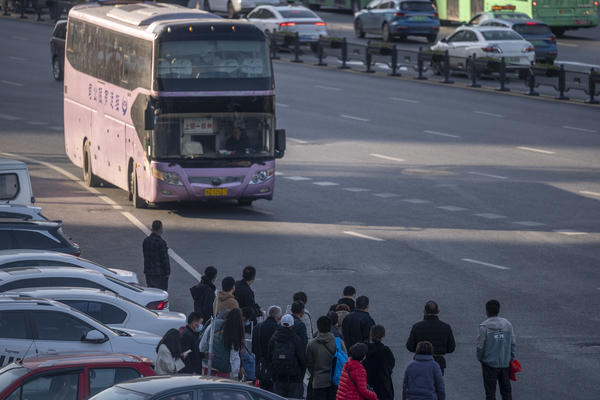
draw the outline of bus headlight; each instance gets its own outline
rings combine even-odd
[[[152,171],[152,176],[168,184],[182,186],[183,182],[180,175],[174,172],[164,171],[159,170],[153,166]]]
[[[261,170],[254,173],[249,183],[250,184],[260,184],[265,182],[272,178],[274,174],[274,169],[269,169],[265,170]]]

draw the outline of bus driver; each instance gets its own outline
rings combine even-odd
[[[232,135],[226,142],[225,146],[226,150],[242,153],[246,151],[246,150],[250,148],[250,141],[247,135],[243,131],[240,126],[234,126]]]

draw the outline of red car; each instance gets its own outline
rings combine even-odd
[[[136,378],[155,375],[150,359],[133,355],[117,354],[77,354],[75,355],[59,355],[31,358],[9,364],[0,370],[0,400],[34,400],[41,399],[82,400],[118,383]]]

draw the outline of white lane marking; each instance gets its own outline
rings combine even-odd
[[[27,121],[26,123],[30,125],[37,126],[45,125],[47,124],[46,122],[36,121]]]
[[[428,130],[424,130],[423,132],[428,134],[440,136],[447,137],[456,138],[460,138],[460,136],[446,133],[436,131]]]
[[[316,88],[328,90],[337,91],[341,91],[341,88],[329,86],[319,85],[317,85],[313,86]]]
[[[40,164],[52,169],[78,184],[90,192],[97,195],[102,200],[114,206],[114,201],[106,196],[102,195],[101,192],[94,188],[86,186],[84,182],[74,175],[60,167],[54,165],[50,163],[33,159],[31,158],[10,153],[0,153],[0,154],[32,163]],[[201,275],[188,263],[176,253],[173,249],[169,249],[169,254],[172,259],[184,269],[199,281],[201,279]],[[146,235],[150,235],[150,230],[145,225],[129,212],[121,212],[121,214],[127,218],[130,222],[141,230]],[[117,207],[121,207],[118,204]]]
[[[276,106],[284,108],[288,108],[289,106],[289,105],[281,103],[276,103]]]
[[[484,173],[474,172],[468,172],[469,174],[474,175],[480,176],[493,178],[500,179],[508,179],[507,177],[496,175]]]
[[[525,226],[532,227],[541,226],[545,226],[546,224],[534,221],[513,221],[513,223]]]
[[[595,196],[600,197],[600,193],[596,192],[589,191],[585,190],[581,191],[579,193],[587,195]]]
[[[567,47],[579,47],[579,45],[578,44],[568,43],[567,43],[560,41],[559,40],[558,45],[559,45]]]
[[[249,210],[255,213],[266,215],[268,215],[270,216],[275,214],[273,212],[261,210],[253,208],[249,208]]]
[[[455,206],[447,205],[449,206],[439,206],[436,208],[452,212],[462,211],[467,210],[466,208]]]
[[[343,231],[343,233],[348,235],[360,238],[367,239],[375,241],[379,241],[382,242],[386,240],[372,236],[366,235],[352,231]]]
[[[478,214],[473,214],[473,215],[488,219],[503,219],[508,217],[502,215],[491,213],[476,213]]]
[[[298,144],[307,144],[308,142],[306,141],[294,138],[288,137],[287,140],[291,141]]]
[[[569,126],[563,126],[564,129],[566,129],[578,131],[590,133],[595,133],[599,132],[597,130],[584,128]]]
[[[545,154],[555,154],[555,152],[547,150],[540,149],[522,146],[517,146],[517,149],[534,152]]]
[[[370,156],[386,160],[400,162],[404,162],[405,160],[401,158],[399,158],[383,155],[376,153],[371,153]]]
[[[420,103],[420,101],[416,100],[409,99],[405,98],[392,97],[389,99],[400,102],[415,103]]]
[[[382,193],[375,193],[372,195],[378,197],[383,198],[390,198],[399,197],[399,195],[394,193],[391,193],[386,192]]]
[[[20,57],[14,56],[10,56],[7,58],[17,61],[24,61],[27,59]]]
[[[122,207],[109,197],[104,195],[99,195],[98,197],[106,203],[110,205],[115,209],[122,209]]]
[[[281,176],[285,175],[283,172],[277,171],[275,173],[276,176]]]
[[[5,80],[1,80],[0,82],[5,83],[3,84],[19,87],[23,87],[24,85],[24,84],[17,82],[9,81]]]
[[[568,236],[586,235],[588,234],[587,232],[577,231],[569,229],[556,229],[558,230],[553,230],[553,232],[561,234]]]
[[[59,126],[53,126],[49,128],[50,130],[57,131],[63,131],[64,128]]]
[[[477,264],[494,268],[504,270],[508,270],[511,268],[503,266],[486,262],[481,261],[468,258],[463,258],[460,260],[467,262],[475,264]]]
[[[359,117],[343,114],[341,114],[340,117],[353,120],[364,122],[369,122],[369,119]]]
[[[402,199],[402,201],[414,204],[423,204],[430,203],[432,202],[428,200],[418,199],[414,198],[416,199]]]
[[[299,176],[287,176],[283,178],[286,179],[294,181],[304,181],[311,180],[311,178]]]
[[[339,184],[334,182],[324,181],[320,182],[313,182],[314,185],[323,186],[339,186]]]
[[[6,114],[0,114],[0,119],[8,120],[11,121],[15,121],[22,120],[22,118],[20,117],[15,116]]]
[[[504,118],[504,116],[500,114],[493,113],[482,111],[473,111],[474,113],[482,115],[494,117],[499,118]]]
[[[350,188],[344,188],[342,189],[351,192],[363,192],[370,191],[370,189],[362,188],[352,187],[348,187]]]

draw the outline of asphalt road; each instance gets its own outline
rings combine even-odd
[[[600,319],[597,314],[600,298],[600,135],[597,108],[348,73],[276,62],[278,126],[287,129],[289,139],[287,156],[278,163],[276,198],[244,209],[231,204],[183,206],[138,210],[131,208],[125,192],[111,187],[99,188],[99,193],[92,193],[75,180],[82,174],[65,157],[62,128],[62,85],[51,79],[48,50],[49,26],[0,20],[1,53],[0,64],[0,151],[30,160],[34,192],[47,217],[64,220],[65,230],[81,245],[83,256],[107,265],[129,268],[142,275],[141,241],[145,238],[136,221],[148,227],[154,218],[164,221],[166,241],[181,258],[200,271],[206,265],[216,265],[220,276],[240,276],[243,265],[252,264],[258,268],[258,279],[254,286],[260,305],[288,305],[295,290],[308,292],[308,308],[315,319],[337,300],[344,285],[351,284],[370,299],[373,318],[387,328],[386,342],[397,356],[395,379],[398,396],[401,391],[401,376],[411,356],[404,347],[412,323],[420,319],[424,303],[432,298],[440,303],[441,318],[453,326],[458,344],[456,352],[448,356],[447,391],[450,399],[482,399],[481,371],[475,358],[474,341],[487,299],[498,298],[502,304],[501,314],[513,322],[517,336],[517,355],[525,370],[513,386],[516,399],[596,400],[600,392]],[[193,308],[188,289],[195,283],[192,275],[174,262],[169,291],[173,310],[188,312]]]

